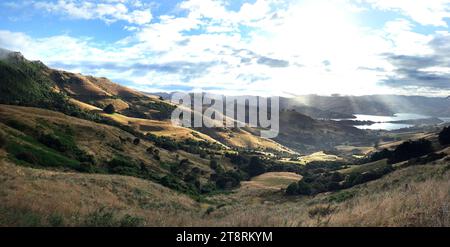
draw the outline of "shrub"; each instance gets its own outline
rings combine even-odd
[[[198,195],[198,192],[196,188],[194,188],[190,185],[188,185],[184,183],[178,178],[170,174],[165,176],[160,179],[160,183],[165,186],[172,189],[192,195]]]
[[[318,218],[327,216],[331,214],[335,211],[335,208],[331,207],[331,205],[323,206],[325,205],[319,205],[315,207],[308,211],[309,216],[312,218],[318,217],[320,217]]]
[[[441,145],[449,145],[450,143],[450,125],[449,127],[445,127],[439,134],[439,141]]]
[[[141,167],[137,164],[133,162],[128,160],[124,157],[117,157],[108,162],[108,169],[110,173],[124,175],[139,177],[140,177],[141,173]]]
[[[173,106],[164,102],[153,102],[146,105],[149,109],[155,110],[157,110],[151,113],[152,118],[155,118],[159,120],[168,119],[170,119],[171,115],[173,111],[176,107]]]
[[[339,203],[343,202],[352,198],[356,195],[356,192],[352,191],[341,191],[343,192],[339,192],[330,196],[328,199],[329,202],[334,202]]]
[[[30,164],[35,165],[39,163],[38,159],[37,159],[33,153],[24,151],[26,152],[21,152],[15,155],[15,157],[19,160],[24,161]]]
[[[160,155],[158,154],[160,153],[156,154],[156,152],[153,156],[154,159],[158,161],[162,160],[161,159]]]
[[[340,173],[338,172],[334,172],[332,173],[330,178],[332,182],[339,182],[343,180],[344,180],[344,176]]]
[[[23,132],[30,129],[28,126],[16,120],[12,119],[6,121],[6,125],[15,129]]]
[[[143,219],[139,217],[132,216],[127,214],[119,221],[119,226],[122,227],[136,227],[140,226],[144,223],[144,219]]]
[[[293,195],[297,195],[298,193],[298,189],[299,187],[297,182],[293,183],[291,183],[286,189],[286,194],[291,196]]]
[[[135,138],[133,141],[134,146],[135,145],[139,145],[140,143],[140,139],[139,138]]]
[[[62,216],[57,214],[51,214],[48,218],[47,220],[51,227],[60,227],[64,225],[64,220]]]
[[[159,137],[149,134],[146,135],[147,139],[155,143],[156,146],[170,151],[174,151],[178,150],[179,147],[176,141],[168,137],[161,136]]]
[[[198,181],[198,176],[196,174],[192,173],[188,173],[184,178],[184,181],[187,183],[196,184]]]
[[[184,172],[188,169],[191,163],[189,160],[190,159],[184,159],[180,161],[179,164],[178,168]]]
[[[0,134],[0,148],[3,148],[6,144],[6,140],[5,136],[1,133]]]
[[[358,173],[356,172],[349,175],[344,182],[344,187],[351,187],[360,184],[375,180],[380,178],[385,175],[394,171],[394,169],[391,165],[387,165],[387,166],[370,171],[362,173]]]
[[[85,162],[95,164],[94,156],[88,154],[84,151],[78,148],[72,136],[61,133],[59,133],[59,136],[52,134],[41,134],[38,139],[39,142],[50,148],[60,152],[71,158],[75,159],[81,162]]]
[[[216,190],[217,189],[215,184],[210,182],[208,183],[207,183],[201,187],[201,193],[206,194],[210,193]]]
[[[373,162],[378,161],[384,159],[388,159],[392,158],[392,151],[390,151],[387,149],[383,149],[382,151],[376,152],[371,155],[369,159],[370,162]]]
[[[215,211],[215,208],[213,207],[208,207],[208,208],[205,213],[205,215],[209,215]]]
[[[446,155],[445,153],[435,153],[433,152],[424,157],[420,157],[415,159],[410,160],[407,165],[422,165],[427,164],[432,162],[443,158],[447,156]]]
[[[392,156],[389,160],[388,162],[391,164],[409,160],[409,159],[419,157],[430,153],[434,151],[433,150],[431,142],[427,140],[423,139],[416,141],[409,141],[405,142],[400,145],[393,151]]]
[[[306,183],[301,180],[301,181],[298,182],[298,191],[297,189],[298,194],[305,195],[311,195],[312,191],[312,189],[310,185]]]
[[[24,161],[30,164],[45,167],[65,167],[70,168],[76,170],[80,169],[80,162],[66,157],[50,149],[45,149],[45,147],[37,147],[33,145],[28,145],[20,144],[12,142],[6,147],[8,152],[12,155],[18,160]]]
[[[158,161],[162,160],[161,159],[160,154],[160,150],[156,149],[152,147],[150,148],[149,149],[148,147],[147,152],[152,154],[154,159]]]
[[[341,189],[341,187],[339,183],[337,182],[331,182],[327,184],[327,191],[336,191],[340,189]]]
[[[91,213],[87,216],[85,220],[84,225],[90,227],[136,227],[141,225],[145,221],[141,218],[132,216],[128,214],[121,218],[117,218],[115,215],[116,211],[112,209],[108,209],[103,207]]]
[[[245,164],[249,162],[248,161],[244,156],[237,154],[230,153],[226,153],[225,156],[230,159],[231,162],[236,165],[240,166]]]
[[[111,104],[110,104],[106,106],[103,110],[105,113],[110,114],[114,114],[116,112],[115,107]]]
[[[256,157],[252,157],[248,166],[248,174],[252,177],[257,176],[266,172],[266,168],[264,164],[261,159],[255,156]]]
[[[48,147],[56,150],[60,152],[65,152],[71,149],[70,145],[66,142],[65,142],[58,137],[54,135],[50,134],[43,134],[38,138],[39,142],[40,142]]]
[[[220,189],[230,189],[236,187],[240,185],[241,175],[240,177],[239,173],[232,171],[228,171],[226,172],[221,174],[217,174],[216,182],[216,186]]]
[[[212,170],[216,170],[218,166],[218,164],[217,160],[211,160],[210,163],[210,167]]]

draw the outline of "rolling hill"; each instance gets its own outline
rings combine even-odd
[[[87,119],[108,118],[120,124],[130,126],[138,131],[181,140],[193,139],[214,143],[218,142],[230,148],[267,150],[277,152],[293,152],[289,149],[300,152],[316,152],[344,142],[342,137],[347,136],[346,142],[361,141],[370,142],[371,140],[364,132],[350,126],[345,126],[329,121],[314,120],[298,112],[302,109],[308,112],[315,112],[323,116],[346,116],[327,111],[317,111],[313,108],[296,108],[295,112],[287,111],[281,114],[280,125],[283,132],[277,139],[277,143],[268,139],[260,138],[258,129],[245,128],[241,129],[233,128],[226,129],[216,128],[210,128],[190,129],[173,126],[170,122],[171,113],[176,106],[156,96],[145,94],[112,82],[105,78],[99,78],[52,69],[37,61],[28,61],[19,53],[3,51],[3,58],[0,62],[0,77],[2,81],[0,88],[0,103],[40,107]],[[103,114],[102,109],[111,104],[116,110],[116,115]],[[288,127],[294,123],[295,128]],[[361,138],[354,138],[357,134]]]
[[[173,138],[177,140],[186,140],[191,139],[217,143],[213,138],[222,136],[221,132],[210,132],[210,137],[191,129],[173,126],[170,121],[171,113],[176,106],[155,96],[147,95],[114,83],[105,78],[100,78],[51,69],[38,61],[28,61],[19,53],[10,52],[3,50],[3,58],[0,62],[0,77],[2,81],[0,85],[0,103],[28,106],[42,107],[48,109],[62,112],[69,115],[85,118],[92,120],[99,117],[108,118],[120,124],[130,126],[138,131]],[[253,148],[266,149],[283,152],[290,150],[269,140],[264,139],[245,131],[235,131],[233,139],[221,138],[222,143],[227,146],[238,148]],[[117,113],[112,116],[103,113],[102,109],[110,104],[115,107]]]
[[[187,128],[171,125],[168,117],[175,106],[159,97],[151,96],[116,84],[105,78],[98,78],[51,69],[39,62],[28,61],[19,53],[0,50],[0,226],[450,226],[450,216],[447,209],[449,200],[449,146],[438,139],[443,125],[420,133],[409,130],[377,135],[332,121],[315,119],[300,113],[298,109],[281,110],[280,115],[280,135],[274,140],[259,138],[259,128]],[[103,109],[108,104],[114,105],[116,112],[107,114]],[[373,143],[383,136],[387,138],[374,148]],[[385,111],[378,104],[374,104],[374,112]],[[334,109],[318,112],[322,114],[335,114]],[[302,156],[296,151],[311,155]]]

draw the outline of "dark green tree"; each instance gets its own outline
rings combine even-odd
[[[441,145],[449,145],[450,143],[450,126],[448,127],[446,127],[440,132],[439,137],[439,141]]]
[[[110,114],[114,114],[116,112],[115,107],[111,104],[110,104],[106,106],[103,110],[105,113]]]
[[[133,141],[134,146],[135,145],[139,145],[140,143],[140,139],[139,138],[135,138]]]
[[[396,148],[392,154],[392,156],[389,160],[389,163],[392,164],[404,161],[431,153],[433,150],[432,144],[429,140],[421,139],[422,140],[412,141],[407,141],[403,143]]]
[[[298,188],[297,190],[298,194],[305,195],[311,195],[312,191],[311,186],[308,184],[302,181],[299,181],[298,184]]]
[[[266,168],[263,162],[260,158],[255,156],[251,158],[248,168],[248,175],[252,177],[257,176],[266,172]]]
[[[291,196],[293,195],[297,195],[298,193],[298,187],[299,189],[298,183],[293,183],[289,185],[286,190],[286,194]]]

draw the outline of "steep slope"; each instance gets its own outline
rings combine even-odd
[[[309,153],[322,150],[331,150],[336,146],[343,143],[359,145],[363,146],[372,144],[375,138],[369,133],[351,126],[343,125],[333,121],[318,121],[292,110],[280,112],[280,132],[279,136],[275,138],[276,141],[297,151]]]
[[[42,170],[24,167],[19,167],[0,158],[0,226],[137,226],[141,225],[154,226],[165,226],[183,224],[187,224],[187,219],[183,219],[183,215],[193,215],[202,213],[201,205],[189,197],[150,181],[124,176],[69,173]]]
[[[121,128],[72,117],[57,112],[36,108],[5,105],[0,105],[0,134],[1,144],[0,149],[4,155],[2,158],[18,165],[57,171],[127,175],[159,183],[178,191],[195,196],[205,192],[207,188],[214,190],[215,184],[210,175],[216,172],[210,168],[211,160],[227,151],[218,146],[212,146],[193,140],[186,142],[176,143],[167,139],[141,135],[137,138],[132,132]],[[226,157],[216,162],[225,172],[234,169],[233,165]]]
[[[204,141],[215,144],[220,140],[226,146],[238,148],[253,148],[273,150],[277,152],[285,152],[287,149],[272,141],[264,139],[245,131],[235,131],[233,140],[221,137],[221,133],[213,130],[206,132],[209,136],[188,128],[173,126],[170,121],[171,114],[176,106],[155,96],[149,96],[126,87],[116,84],[105,78],[100,78],[51,69],[39,62],[28,61],[19,53],[4,51],[0,63],[0,103],[9,104],[41,107],[62,112],[66,114],[92,120],[102,117],[110,119],[122,125],[127,125],[144,134],[149,133],[159,136],[169,137],[179,141],[193,140]],[[117,114],[112,115],[103,113],[102,109],[110,104],[115,107]]]

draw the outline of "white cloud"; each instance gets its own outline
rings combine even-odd
[[[407,0],[364,0],[371,4],[376,8],[381,10],[398,11],[414,20],[415,21],[423,25],[428,25],[448,27],[444,19],[450,17],[450,0],[413,0],[415,1]]]
[[[151,22],[152,18],[152,14],[150,8],[136,9],[129,9],[126,4],[130,1],[125,0],[121,1],[117,0],[89,1],[65,0],[58,0],[57,2],[41,1],[32,2],[33,7],[50,13],[64,16],[75,19],[87,19],[85,20],[98,19],[102,20],[109,24],[117,21],[125,21],[132,24],[143,25]],[[144,6],[141,2],[131,1],[130,7],[136,8],[136,6]]]
[[[272,0],[258,0],[252,4],[246,3],[237,11],[230,11],[223,1],[207,0],[188,0],[179,4],[177,10],[184,14],[160,15],[151,23],[151,13],[129,7],[148,8],[141,1],[117,0],[104,0],[102,5],[85,2],[81,5],[56,6],[72,13],[73,18],[87,19],[100,18],[106,21],[124,20],[130,23],[123,28],[130,32],[130,36],[111,44],[99,47],[94,40],[86,38],[75,38],[66,35],[35,39],[23,33],[0,31],[0,46],[10,49],[22,51],[26,56],[80,72],[130,81],[138,88],[147,89],[156,86],[183,85],[226,92],[280,94],[288,93],[303,94],[310,93],[329,94],[333,93],[352,94],[392,93],[391,88],[380,86],[379,82],[396,73],[396,69],[383,54],[388,53],[398,55],[421,56],[433,53],[429,43],[435,35],[414,32],[414,23],[405,19],[396,19],[388,22],[380,29],[366,28],[356,16],[367,11],[346,0],[325,1],[321,0],[288,1]],[[380,0],[376,8],[388,8],[386,3]],[[447,71],[446,68],[432,68],[437,71]],[[407,93],[423,92],[411,90]]]
[[[425,55],[430,54],[432,50],[429,45],[429,42],[433,39],[433,35],[426,35],[419,33],[413,31],[414,25],[410,22],[404,19],[397,19],[386,23],[384,29],[384,37],[394,46],[388,51],[396,54],[407,55]]]

